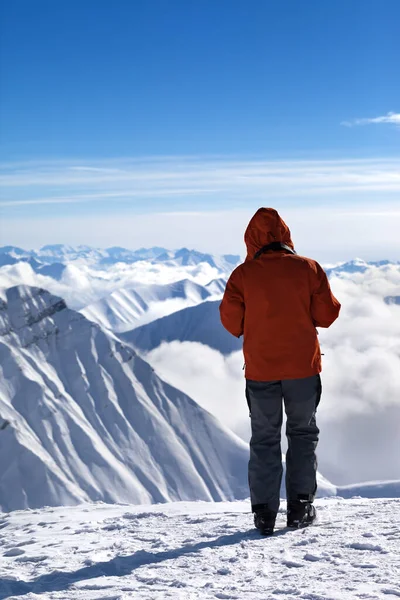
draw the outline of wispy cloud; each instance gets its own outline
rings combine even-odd
[[[193,197],[197,195],[199,204],[203,201],[219,203],[233,199],[237,204],[246,205],[249,199],[264,201],[269,198],[331,197],[336,194],[375,192],[388,193],[400,191],[400,159],[380,159],[313,161],[288,161],[242,160],[238,158],[166,157],[164,161],[159,157],[155,159],[131,160],[90,161],[80,164],[76,162],[52,162],[0,167],[0,183],[3,189],[3,196],[0,206],[3,210],[32,205],[65,205],[95,202],[100,209],[118,201],[137,206],[146,206],[152,199],[177,197],[170,205],[170,210],[193,208]]]
[[[341,125],[348,127],[373,124],[390,124],[400,126],[400,113],[388,112],[386,115],[372,118],[360,118],[342,122]]]

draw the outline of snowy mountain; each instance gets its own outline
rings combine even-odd
[[[22,263],[29,264],[32,270],[36,273],[58,280],[60,280],[66,267],[64,264],[55,262],[48,264],[40,262],[35,257],[27,257],[25,256],[16,258],[10,253],[0,253],[0,268],[5,266],[18,265]]]
[[[337,487],[337,493],[340,497],[347,498],[359,497],[368,498],[400,498],[400,480],[395,480],[393,481],[381,481],[367,482]]]
[[[118,332],[130,329],[136,324],[145,313],[150,313],[147,319],[152,320],[158,317],[162,312],[162,316],[173,313],[184,307],[198,304],[213,296],[219,296],[225,284],[223,279],[213,280],[204,287],[190,280],[187,279],[163,285],[149,284],[151,285],[136,284],[134,288],[130,288],[118,290],[95,303],[89,305],[80,311],[89,319],[108,329]]]
[[[76,247],[60,244],[42,246],[39,250],[26,251],[20,248],[10,246],[0,247],[0,266],[7,264],[13,264],[10,260],[34,259],[40,263],[45,264],[77,262],[81,264],[87,264],[93,267],[104,268],[111,267],[119,263],[131,264],[141,261],[146,261],[152,264],[164,263],[169,266],[193,266],[205,263],[221,272],[228,273],[240,262],[240,257],[235,255],[214,256],[209,254],[183,248],[173,251],[158,247],[146,249],[132,250],[120,247],[114,247],[103,249],[81,245]]]
[[[14,246],[9,245],[7,246],[0,247],[0,257],[3,255],[8,255],[13,258],[18,259],[24,257],[29,258],[30,254],[30,253],[21,248]]]
[[[177,283],[186,279],[204,287],[212,285],[204,294],[204,298],[222,293],[228,275],[239,261],[239,257],[228,255],[219,257],[184,249],[174,252],[158,247],[133,251],[117,247],[102,250],[83,246],[75,248],[63,245],[44,246],[40,251],[28,251],[8,246],[0,249],[0,297],[4,297],[4,291],[9,287],[22,284],[43,287],[52,293],[65,298],[71,308],[79,310],[103,300],[99,306],[90,307],[90,317],[109,327],[104,316],[110,313],[110,322],[115,322],[116,329],[125,328],[127,323],[132,323],[130,312],[136,318],[137,305],[138,299],[134,296],[132,310],[127,306],[131,303],[124,290],[135,290],[139,286],[157,286]],[[178,304],[171,310],[156,312],[153,319],[194,303],[190,302]],[[119,323],[120,304],[122,307],[122,322]],[[110,297],[114,292],[118,292],[116,299]],[[106,306],[108,297],[112,306]],[[152,303],[159,301],[154,297]],[[177,297],[172,292],[172,298]]]
[[[0,507],[5,510],[47,505],[70,504],[91,500],[143,503],[193,499],[212,500],[242,498],[247,495],[247,446],[187,396],[158,378],[150,366],[125,345],[77,312],[67,308],[64,300],[38,288],[17,286],[7,290],[7,300],[0,305],[0,457]]]
[[[0,554],[0,600],[15,598],[39,598],[57,600],[211,600],[267,600],[271,599],[294,600],[394,600],[400,596],[400,499],[361,499],[343,500],[335,497],[316,501],[319,523],[306,529],[288,530],[285,526],[285,504],[278,515],[275,535],[265,539],[254,529],[247,502],[197,503],[183,502],[151,506],[110,505],[99,503],[67,508],[48,508],[0,515],[2,550]]]
[[[19,260],[11,255],[12,254],[5,253],[4,254],[0,254],[0,268],[4,266],[12,265],[16,264]]]
[[[238,339],[229,334],[221,325],[219,311],[220,300],[215,301],[206,301],[196,306],[189,307],[126,332],[120,334],[121,339],[130,344],[136,349],[144,352],[148,352],[158,347],[164,342],[181,341],[198,342],[206,345],[226,355],[241,349],[242,345],[242,339]]]
[[[324,269],[329,276],[334,275],[350,274],[359,273],[364,273],[371,269],[384,267],[396,266],[400,266],[400,262],[386,260],[374,261],[365,261],[359,258],[349,261],[333,266],[325,266]]]
[[[108,255],[104,250],[83,245],[81,245],[74,247],[62,244],[55,244],[53,245],[46,245],[36,251],[34,250],[30,251],[30,255],[43,263],[50,264],[56,262],[65,264],[71,261],[92,262],[99,262]]]
[[[157,257],[157,262],[165,262],[170,265],[191,266],[197,265],[201,263],[206,263],[222,272],[228,272],[232,271],[234,267],[238,265],[240,261],[240,256],[236,255],[224,255],[220,257],[213,256],[213,255],[200,252],[183,248],[174,252],[167,252]]]

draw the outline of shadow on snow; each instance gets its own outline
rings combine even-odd
[[[103,577],[117,577],[126,576],[141,567],[179,558],[186,555],[195,554],[206,548],[217,548],[223,546],[233,545],[245,540],[257,539],[261,537],[255,529],[244,532],[238,532],[228,535],[221,536],[215,539],[188,545],[175,549],[154,553],[141,550],[127,556],[118,556],[106,562],[99,562],[89,566],[81,568],[73,572],[57,571],[37,577],[36,579],[28,582],[8,579],[0,579],[0,600],[4,600],[12,596],[21,596],[32,592],[38,594],[68,589],[72,585],[78,582]],[[275,532],[274,537],[287,533],[287,528]]]

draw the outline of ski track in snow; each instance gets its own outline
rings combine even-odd
[[[248,502],[215,503],[185,502],[148,506],[97,504],[0,513],[0,599],[115,600],[197,600],[217,599],[234,600],[325,600],[372,599],[391,600],[400,597],[400,499],[343,499],[335,497],[316,501],[319,514],[318,524],[303,530],[288,530],[285,526],[285,513],[281,509],[274,537],[263,538],[254,530]]]

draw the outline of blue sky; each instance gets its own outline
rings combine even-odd
[[[400,3],[396,0],[275,1],[269,0],[72,0],[66,2],[35,0],[3,0],[1,7],[1,145],[0,150],[2,189],[0,243],[35,245],[53,242],[115,244],[121,235],[103,224],[110,218],[132,221],[132,231],[140,228],[140,236],[125,234],[123,242],[131,247],[140,244],[201,245],[205,231],[185,235],[194,213],[205,212],[217,220],[222,212],[238,211],[247,216],[260,205],[273,205],[282,211],[324,209],[344,211],[385,212],[392,223],[399,209],[400,78],[398,74]],[[144,214],[162,222],[164,213],[186,214],[186,225],[177,226],[173,236],[136,226]],[[236,249],[242,242],[229,234],[225,238],[227,252]],[[400,254],[400,249],[391,242],[390,252]],[[282,166],[277,176],[272,172],[278,162]],[[89,232],[87,223],[97,223]],[[213,238],[209,245],[218,250]]]

